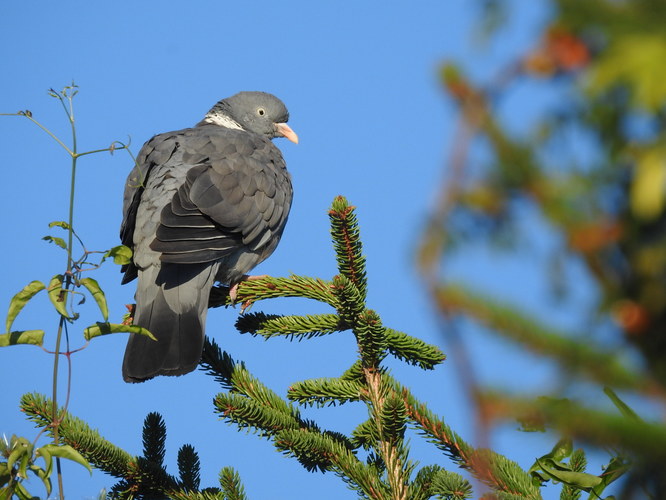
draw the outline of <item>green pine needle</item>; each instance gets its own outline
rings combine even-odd
[[[596,345],[585,335],[566,334],[546,327],[537,321],[520,313],[517,308],[500,303],[494,299],[470,291],[456,284],[438,288],[436,297],[441,307],[454,312],[460,311],[487,325],[498,333],[512,340],[519,342],[537,353],[556,359],[568,373],[574,371],[600,383],[614,387],[641,390],[647,390],[646,379],[625,367],[617,356]],[[584,341],[574,340],[583,337]]]
[[[166,425],[161,415],[156,412],[151,412],[144,418],[143,434],[143,455],[145,459],[161,467],[163,464],[166,451]]]
[[[200,363],[200,369],[206,372],[215,378],[217,382],[221,384],[223,388],[228,390],[232,389],[232,376],[237,366],[244,368],[244,362],[236,363],[229,354],[221,350],[215,341],[206,336],[204,342],[204,346]]]
[[[339,196],[333,202],[329,214],[331,225],[331,230],[339,271],[356,286],[360,293],[362,302],[365,300],[367,290],[366,269],[365,259],[362,253],[362,246],[358,224],[354,211],[354,207],[350,206],[345,197]]]
[[[357,286],[344,275],[336,275],[333,279],[331,290],[337,300],[338,305],[336,308],[338,313],[347,324],[352,325],[356,323],[358,317],[362,314],[365,309],[365,305],[363,297]]]
[[[181,488],[187,491],[198,491],[200,484],[200,462],[199,457],[193,446],[187,444],[182,446],[178,453],[177,462],[179,472]]]
[[[69,414],[65,414],[58,428],[59,435],[63,442],[71,446],[83,456],[92,466],[117,478],[125,478],[137,473],[136,458],[101,437],[97,431],[92,429],[83,421]],[[21,409],[31,421],[35,423],[38,427],[47,429],[48,433],[52,435],[52,402],[47,398],[41,395],[32,393],[23,395],[20,402]],[[57,412],[61,415],[61,409]]]
[[[417,338],[408,335],[402,332],[386,328],[385,333],[386,342],[388,351],[395,357],[408,363],[426,369],[432,369],[438,364],[442,363],[446,358],[440,349]]]
[[[288,392],[288,398],[292,401],[302,404],[322,407],[328,405],[337,405],[355,401],[361,401],[364,397],[364,386],[358,383],[340,379],[330,378],[325,379],[312,379],[294,383],[290,388]]]
[[[269,437],[284,429],[298,429],[302,423],[292,415],[259,403],[242,395],[221,393],[216,396],[214,400],[215,412],[220,413],[226,422],[235,424],[241,429],[257,432],[264,437]]]
[[[444,470],[439,470],[432,476],[431,490],[432,494],[444,499],[451,500],[464,500],[472,497],[472,486],[468,481],[458,474]]]
[[[249,333],[253,335],[260,335],[267,339],[276,336],[285,336],[290,339],[302,340],[343,331],[348,328],[337,314],[327,314],[296,316],[269,315],[261,312],[240,315],[235,326],[240,333]]]
[[[224,496],[224,500],[247,500],[247,497],[239,473],[231,467],[225,467],[220,471],[219,478],[220,483]]]
[[[377,448],[380,438],[376,423],[374,419],[370,419],[363,422],[354,429],[352,433],[353,438],[352,441],[355,447],[362,447],[366,450]]]
[[[382,326],[380,318],[374,311],[366,310],[357,317],[353,329],[355,335],[359,346],[362,362],[364,367],[378,368],[380,363],[385,356],[386,350],[385,328]]]
[[[321,279],[298,276],[293,275],[288,278],[276,278],[268,277],[260,279],[242,281],[239,285],[237,298],[237,302],[249,305],[257,301],[280,297],[298,297],[311,299],[326,303],[333,307],[337,307],[337,301],[331,290],[331,284]]]
[[[367,498],[379,499],[388,498],[388,486],[377,477],[374,468],[359,461],[352,451],[343,444],[327,435],[303,430],[281,432],[276,440],[276,448],[289,456],[294,456],[309,470],[332,470],[352,488],[363,494]]]
[[[407,414],[405,408],[404,401],[395,394],[390,394],[385,400],[380,412],[381,432],[381,439],[388,442],[393,446],[399,446],[403,441],[407,420]]]

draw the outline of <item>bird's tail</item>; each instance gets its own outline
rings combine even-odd
[[[141,382],[159,375],[183,375],[195,369],[201,357],[204,340],[204,330],[209,296],[217,269],[217,264],[213,263],[182,265],[163,263],[160,269],[154,266],[139,272],[138,279],[134,324],[148,329],[158,340],[154,341],[144,335],[131,334],[126,348],[122,369],[123,377],[126,382]]]

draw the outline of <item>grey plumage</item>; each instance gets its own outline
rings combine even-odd
[[[133,262],[124,267],[123,284],[138,277],[134,324],[147,328],[158,338],[157,343],[142,335],[130,334],[123,364],[123,376],[126,382],[138,382],[160,375],[181,375],[192,371],[199,361],[202,349],[209,293],[214,281],[236,286],[249,271],[269,256],[276,248],[285,227],[292,200],[292,185],[281,154],[270,139],[283,136],[297,143],[297,136],[286,124],[288,113],[283,103],[272,95],[259,92],[243,92],[217,103],[196,127],[157,135],[143,146],[125,187],[121,241],[134,250]]]

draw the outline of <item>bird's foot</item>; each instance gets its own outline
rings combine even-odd
[[[244,275],[239,282],[230,287],[229,294],[232,304],[235,304],[237,299],[238,289],[240,282],[244,281],[248,281],[261,279],[268,278],[268,275]],[[245,312],[246,309],[250,307],[251,303],[249,300],[241,304],[241,313]]]
[[[126,304],[126,308],[128,309],[128,313],[124,316],[122,323],[124,325],[132,325],[133,323],[135,313],[136,309],[136,304]]]

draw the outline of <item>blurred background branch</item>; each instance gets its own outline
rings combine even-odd
[[[666,33],[663,29],[666,4],[655,0],[577,2],[573,0],[553,0],[554,15],[543,27],[540,40],[485,83],[471,78],[466,62],[446,61],[439,76],[446,97],[457,105],[459,117],[458,131],[445,166],[448,177],[443,181],[419,243],[417,264],[452,345],[458,345],[458,354],[470,347],[456,330],[461,318],[469,318],[491,332],[555,362],[560,368],[560,383],[551,384],[552,398],[601,392],[604,385],[623,390],[640,408],[663,408],[666,379],[666,116]],[[650,415],[652,423],[639,422],[613,408],[547,404],[497,389],[490,394],[476,384],[470,363],[458,365],[471,388],[488,433],[493,423],[532,414],[545,426],[610,451],[610,461],[630,458],[640,464],[626,482],[625,496],[641,490],[658,499],[666,496],[666,455],[659,444],[666,429],[661,415]],[[527,263],[535,232],[552,236],[551,258],[533,271],[549,279],[555,308],[575,299],[577,285],[563,276],[563,264],[582,266],[593,285],[596,300],[579,315],[576,327],[567,332],[528,312],[517,302],[479,290],[479,285],[453,283],[447,274],[447,261],[480,245],[500,254],[508,248]],[[503,102],[525,83],[556,91],[564,98],[546,107],[522,94],[522,106],[534,107],[539,116],[528,132],[517,133],[510,117],[501,115]],[[484,1],[483,40],[490,44],[513,7],[503,0]],[[512,297],[528,293],[518,278],[505,286]],[[481,148],[488,154],[481,160],[472,153]]]

